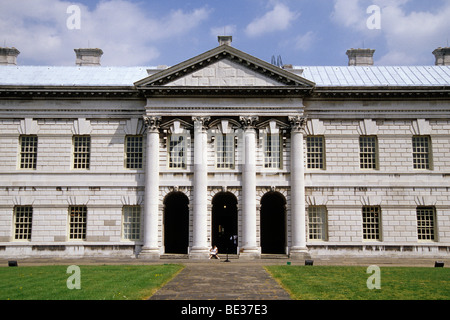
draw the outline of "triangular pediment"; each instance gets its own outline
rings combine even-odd
[[[232,87],[234,88],[265,87],[269,88],[292,87],[303,89],[309,89],[314,87],[314,83],[304,78],[247,54],[239,50],[227,45],[222,45],[209,51],[138,81],[134,84],[139,88],[150,88],[154,87],[165,88],[195,87],[222,88]]]

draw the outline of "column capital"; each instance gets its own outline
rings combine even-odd
[[[244,130],[251,129],[255,129],[256,123],[259,119],[259,117],[257,116],[240,116],[239,119],[244,129]]]
[[[207,130],[209,125],[210,117],[208,116],[193,116],[192,119],[195,122],[193,123],[197,123],[201,125],[202,130]]]
[[[291,130],[294,132],[303,132],[303,131],[305,127],[307,118],[303,116],[297,115],[295,116],[289,116],[288,118],[291,125]]]
[[[147,129],[147,132],[159,132],[159,129],[161,121],[161,117],[159,116],[143,116],[144,123]]]

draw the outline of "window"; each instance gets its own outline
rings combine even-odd
[[[360,148],[360,169],[377,169],[377,138],[374,136],[361,136],[359,140]]]
[[[184,135],[176,134],[171,134],[169,137],[168,151],[169,157],[169,168],[186,168],[186,141]]]
[[[434,207],[417,207],[416,211],[417,217],[417,228],[418,240],[429,241],[435,241],[435,219],[436,213]]]
[[[73,169],[90,169],[90,157],[91,137],[89,136],[73,136]]]
[[[140,232],[141,210],[141,206],[123,206],[123,230],[122,235],[123,233],[123,239],[128,240],[140,240]]]
[[[126,140],[125,145],[126,149],[125,156],[125,167],[128,169],[141,169],[143,164],[143,138],[141,134],[136,136],[126,136]]]
[[[322,206],[308,206],[309,228],[309,240],[327,240],[327,218],[326,207]]]
[[[308,136],[306,140],[307,145],[307,169],[324,169],[324,138],[319,136]]]
[[[413,158],[413,169],[430,169],[431,141],[430,136],[416,136],[412,138]]]
[[[223,134],[216,137],[216,168],[230,169],[234,169],[234,135],[229,135]]]
[[[85,240],[86,236],[87,214],[87,208],[84,206],[70,206],[69,209],[69,239],[74,240]]]
[[[36,169],[37,155],[38,137],[31,135],[21,135],[19,139],[21,148],[20,155],[20,169]]]
[[[14,209],[14,228],[15,232],[14,239],[17,240],[31,240],[32,222],[33,208],[30,206],[16,206]]]
[[[380,207],[376,206],[366,206],[362,208],[363,231],[363,240],[380,240],[380,224],[381,218],[380,220],[381,211]]]
[[[281,136],[278,134],[267,134],[265,138],[264,149],[264,168],[281,168]]]

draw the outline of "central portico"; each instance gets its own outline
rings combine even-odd
[[[313,83],[297,75],[253,57],[230,46],[230,37],[219,37],[219,46],[198,56],[136,82],[136,86],[147,98],[144,120],[147,129],[146,146],[146,167],[144,211],[144,244],[139,258],[158,258],[161,254],[168,253],[165,247],[166,240],[172,236],[165,227],[166,199],[171,193],[178,192],[185,194],[189,202],[189,224],[183,227],[188,229],[188,253],[190,258],[207,258],[209,250],[218,234],[235,239],[234,254],[238,253],[240,258],[258,258],[265,250],[261,248],[262,237],[266,237],[264,243],[279,242],[284,248],[281,253],[302,256],[306,251],[304,162],[303,157],[303,129],[305,122],[303,99],[315,87]],[[270,232],[262,232],[261,199],[267,194],[275,195],[281,199],[280,210],[275,210],[283,230],[277,234],[280,239],[271,239]],[[223,224],[214,223],[213,198],[218,194],[228,194],[235,198],[237,213],[236,224],[231,233],[226,214],[221,217]],[[222,253],[226,248],[219,248]]]

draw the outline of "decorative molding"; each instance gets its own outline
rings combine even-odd
[[[145,132],[145,127],[143,122],[144,121],[138,118],[133,118],[128,120],[127,119],[124,129],[126,135],[138,135],[143,134],[144,130]]]
[[[416,196],[415,198],[415,202],[417,206],[435,206],[437,202],[437,198],[434,196]]]
[[[198,127],[197,128],[201,127],[202,130],[205,131],[209,128],[208,127],[210,121],[210,117],[200,116],[193,116],[192,119],[194,122],[194,127]]]
[[[361,135],[377,135],[378,131],[378,127],[375,120],[370,119],[365,119],[361,121],[360,122],[358,129],[358,133]]]
[[[69,196],[67,197],[67,201],[69,205],[69,206],[82,205],[87,205],[89,201],[89,196]]]
[[[432,130],[428,120],[422,119],[412,120],[411,131],[414,135],[430,135]]]
[[[30,118],[26,118],[22,120],[21,119],[20,124],[18,130],[21,135],[36,135],[39,131],[39,126],[36,120],[34,120]]]
[[[92,127],[89,120],[87,120],[84,118],[80,118],[76,120],[75,119],[72,129],[72,133],[75,135],[87,135],[91,134],[92,130]]]
[[[324,135],[325,133],[325,126],[323,125],[323,121],[322,121],[318,119],[308,119],[306,123],[305,131],[307,135]]]
[[[122,196],[121,199],[121,203],[124,205],[130,205],[128,206],[137,205],[142,205],[144,202],[144,197],[142,196],[133,195],[131,196]]]
[[[309,206],[325,206],[327,205],[328,201],[327,197],[323,196],[306,196],[305,201]]]
[[[365,206],[377,206],[381,205],[382,201],[382,197],[380,196],[362,196],[360,199],[362,205]]]

